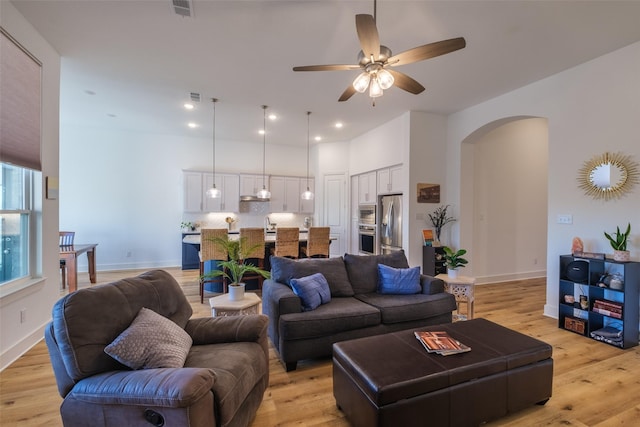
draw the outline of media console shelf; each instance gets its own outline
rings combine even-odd
[[[640,262],[619,262],[608,259],[595,259],[575,257],[571,255],[561,255],[559,261],[559,306],[558,327],[622,348],[637,346],[639,334],[639,306]],[[614,275],[622,280],[622,284],[610,286],[610,278]],[[615,333],[616,329],[621,331],[618,338]],[[586,301],[580,302],[582,296],[586,297]]]

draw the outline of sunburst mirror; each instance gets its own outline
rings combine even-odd
[[[612,153],[606,152],[602,154],[595,156],[584,164],[580,170],[578,179],[580,186],[586,194],[597,199],[609,200],[621,197],[640,181],[640,174],[638,168],[638,163],[632,160],[630,156],[617,153]]]

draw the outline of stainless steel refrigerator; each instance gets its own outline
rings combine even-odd
[[[402,249],[402,195],[389,195],[380,197],[380,236],[379,240],[380,246],[378,253],[385,254],[391,253]]]

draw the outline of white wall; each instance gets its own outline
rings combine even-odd
[[[620,152],[633,156],[636,161],[640,161],[637,126],[640,94],[638,79],[640,72],[640,43],[636,43],[571,69],[450,116],[448,125],[447,170],[447,199],[459,204],[461,181],[461,143],[468,136],[488,123],[514,116],[534,116],[548,119],[549,147],[547,259],[547,302],[543,312],[550,316],[557,316],[557,300],[558,256],[570,252],[572,238],[577,235],[583,239],[586,251],[612,253],[602,231],[612,231],[617,226],[631,222],[632,234],[629,246],[633,260],[640,260],[640,189],[637,185],[632,193],[619,200],[605,202],[588,197],[578,188],[577,175],[584,161],[605,151]],[[573,214],[573,225],[556,224],[557,214]],[[461,236],[470,224],[461,224]]]
[[[182,169],[212,171],[212,145],[211,140],[168,135],[126,132],[77,126],[63,125],[61,131],[60,162],[60,228],[76,231],[76,242],[98,242],[96,257],[98,270],[107,270],[177,266],[181,264],[181,238],[179,225],[182,220],[202,220],[216,223],[215,215],[183,215],[183,192]],[[238,172],[262,174],[262,144],[224,141],[218,140],[216,144],[216,172]],[[267,144],[266,175],[289,175],[306,176],[306,148]],[[265,213],[258,211],[245,213],[238,226],[262,226]],[[79,264],[80,271],[86,271],[86,257],[81,257]],[[295,218],[290,221],[302,222]]]
[[[462,151],[469,150],[470,154],[462,158],[462,179],[467,185],[462,188],[461,207],[469,206],[472,213],[470,234],[465,231],[465,240],[470,240],[471,246],[460,245],[470,250],[466,257],[470,262],[464,273],[476,277],[477,283],[502,281],[534,277],[544,277],[546,263],[548,144],[548,128],[546,119],[528,118],[503,124],[488,132],[482,132],[477,138],[469,137],[464,141]]]
[[[370,131],[352,140],[349,147],[349,171],[351,175],[354,175],[402,163],[408,148],[408,123],[407,118],[408,112],[399,117],[381,125]]]
[[[42,338],[45,324],[50,320],[52,307],[59,295],[58,219],[58,200],[45,200],[43,194],[39,194],[40,200],[36,203],[42,206],[42,235],[41,246],[43,279],[34,285],[4,297],[0,301],[0,369],[3,369]],[[35,30],[13,6],[10,2],[0,0],[0,24],[23,46],[42,62],[42,143],[41,147],[42,163],[42,183],[47,176],[58,177],[59,91],[60,67],[60,56]],[[20,323],[20,310],[26,310],[26,322]]]

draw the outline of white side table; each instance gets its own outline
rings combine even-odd
[[[229,294],[225,294],[210,298],[209,301],[212,312],[212,317],[233,316],[251,314],[259,314],[258,310],[261,300],[259,296],[254,293],[246,292],[243,300],[239,301],[233,301],[229,299]]]
[[[474,295],[475,277],[459,276],[456,278],[451,278],[446,274],[440,274],[435,277],[442,280],[445,282],[445,288],[446,292],[453,294],[455,298],[457,306],[457,315],[454,315],[454,320],[465,320],[472,319],[474,315]],[[460,314],[460,302],[467,304],[467,314]]]

